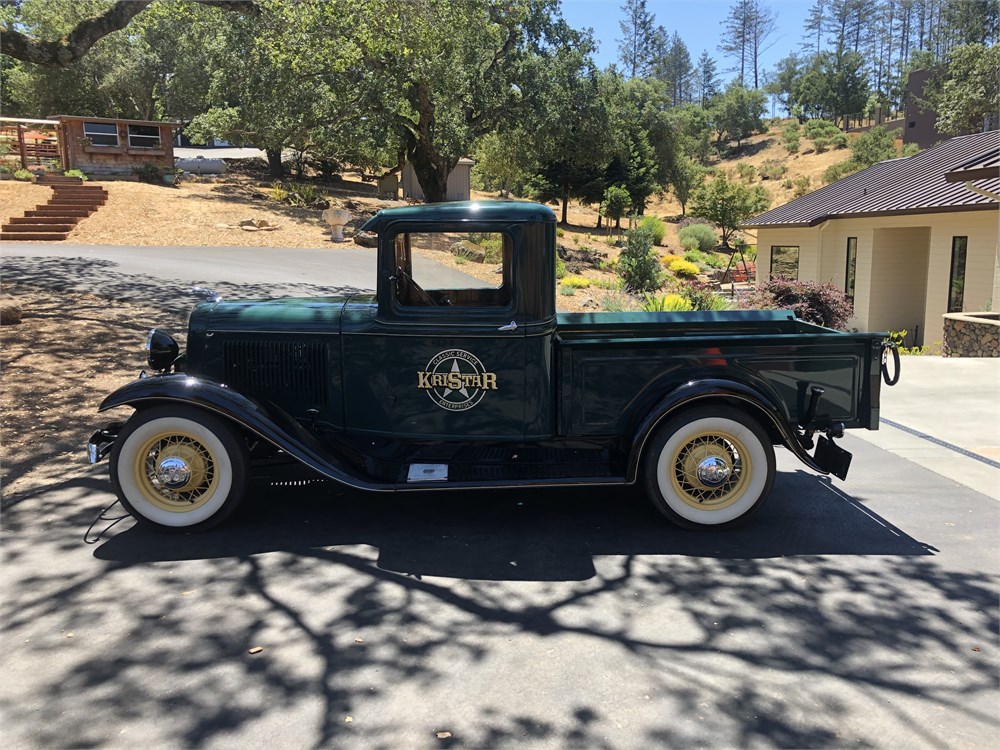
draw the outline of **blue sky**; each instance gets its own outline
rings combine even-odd
[[[723,59],[717,48],[724,29],[723,25],[731,3],[718,0],[700,0],[696,2],[685,0],[647,0],[647,9],[655,15],[656,23],[664,26],[669,33],[677,31],[688,47],[694,62],[704,49],[718,61],[720,73],[733,64]],[[618,60],[619,21],[623,18],[620,10],[621,0],[562,0],[563,16],[573,28],[591,27],[600,47],[595,59],[602,68]],[[803,31],[804,20],[812,3],[807,0],[772,0],[768,4],[778,13],[777,30],[771,40],[775,43],[763,56],[764,69],[768,69],[790,52],[799,50]],[[732,78],[732,73],[721,73],[726,82]]]

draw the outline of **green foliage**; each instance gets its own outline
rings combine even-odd
[[[623,312],[636,310],[638,307],[633,297],[623,290],[619,289],[606,292],[602,297],[601,301],[602,307],[606,312]]]
[[[861,168],[858,164],[851,159],[831,165],[824,170],[823,179],[824,184],[829,184],[843,178],[860,170]]]
[[[767,160],[760,166],[760,175],[763,180],[777,180],[782,178],[787,171],[787,167],[784,163],[777,160]]]
[[[479,140],[475,152],[475,164],[472,169],[472,176],[476,179],[483,190],[498,192],[503,197],[507,197],[512,193],[523,194],[524,188],[531,174],[537,168],[529,148],[530,140],[526,134],[517,128],[508,133],[488,133]]]
[[[903,145],[901,153],[901,156],[906,157],[913,156],[922,151],[919,145],[915,143],[908,143]]]
[[[840,128],[832,122],[824,119],[813,119],[806,122],[804,128],[804,133],[807,138],[814,140],[817,138],[824,138],[829,139],[841,132]]]
[[[888,331],[889,335],[890,341],[894,343],[900,355],[905,356],[912,356],[939,355],[941,352],[940,342],[936,342],[931,346],[925,345],[921,346],[907,347],[904,345],[908,330],[901,330],[899,331]]]
[[[995,43],[988,47],[977,42],[956,47],[949,52],[946,65],[925,89],[930,104],[937,114],[936,127],[941,134],[956,135],[965,132],[975,132],[983,130],[986,119],[991,116],[995,119],[1000,111],[1000,76],[996,75],[1000,67],[1000,45]]]
[[[706,170],[689,157],[682,155],[675,155],[668,166],[668,180],[682,209],[682,215],[686,212],[686,208],[692,194],[704,183]]]
[[[736,165],[739,178],[747,182],[752,182],[755,178],[757,174],[756,168],[752,165],[745,162],[740,162]]]
[[[792,179],[788,178],[782,182],[782,187],[787,190],[793,189],[794,183]]]
[[[766,97],[762,91],[747,88],[734,81],[715,102],[712,111],[718,145],[722,147],[727,141],[736,141],[737,151],[741,148],[742,142],[755,132],[763,129],[762,117],[766,109]]]
[[[564,296],[573,296],[576,292],[576,288],[569,285],[563,284],[559,286],[559,293]]]
[[[690,301],[679,294],[673,293],[661,296],[646,294],[643,298],[642,309],[647,312],[666,312],[689,311],[694,309]]]
[[[639,293],[653,291],[661,286],[663,277],[660,265],[653,249],[653,235],[648,229],[637,227],[629,232],[618,261],[618,272],[622,278],[627,289]]]
[[[64,176],[71,177],[75,177],[79,178],[83,181],[88,181],[88,177],[82,170],[76,169],[72,169],[64,172]]]
[[[811,177],[808,175],[804,175],[794,180],[794,197],[800,197],[810,192],[811,186]]]
[[[770,196],[761,185],[750,187],[731,181],[724,175],[720,175],[697,191],[692,199],[692,214],[712,221],[722,231],[722,244],[728,246],[729,242],[741,225],[751,218],[766,210],[770,205]]]
[[[560,258],[557,257],[555,263],[555,273],[556,279],[562,279],[567,275],[567,270],[564,261]]]
[[[565,234],[565,230],[561,227],[557,227],[556,230],[556,234],[557,238],[563,238]]]
[[[161,175],[161,171],[158,166],[151,164],[142,164],[144,165],[131,167],[131,172],[144,182],[156,183],[160,182]]]
[[[654,216],[644,216],[640,222],[639,226],[650,231],[653,236],[655,245],[662,245],[666,230],[666,226],[662,220]]]
[[[830,140],[831,145],[836,149],[848,148],[848,138],[846,133],[841,132],[834,135]]]
[[[697,264],[681,259],[672,261],[668,267],[671,272],[678,276],[689,277],[697,276],[701,270]]]
[[[706,265],[707,255],[696,249],[689,250],[684,253],[683,260],[693,263],[700,266]]]
[[[798,82],[795,94],[796,105],[806,114],[816,117],[834,117],[863,111],[870,93],[865,68],[865,60],[858,52],[849,51],[838,54],[834,52],[822,52],[814,56]],[[806,136],[813,138],[807,131]]]
[[[717,311],[729,309],[731,305],[727,299],[715,292],[711,284],[694,280],[684,282],[681,286],[679,292],[691,305],[693,310],[700,311]]]
[[[901,134],[899,130],[886,131],[882,126],[876,126],[865,132],[855,139],[851,146],[852,154],[851,160],[861,169],[869,167],[878,162],[897,157],[895,139]]]
[[[17,169],[13,174],[14,180],[25,181],[32,181],[34,177],[33,173],[25,169]]]
[[[718,236],[715,231],[711,226],[704,224],[694,224],[683,228],[678,233],[678,240],[683,248],[705,251],[712,251],[718,244]]]
[[[799,152],[800,146],[800,125],[796,122],[792,122],[784,127],[782,135],[782,143],[791,155]]]
[[[624,187],[616,185],[612,185],[605,190],[600,209],[601,215],[609,219],[614,219],[616,223],[616,228],[620,226],[620,221],[628,212],[632,206],[631,199],[627,191]]]
[[[291,195],[290,191],[285,188],[285,186],[279,183],[275,183],[269,190],[269,196],[271,200],[279,203],[283,203],[287,201]]]

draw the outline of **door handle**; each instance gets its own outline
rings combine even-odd
[[[511,332],[516,331],[517,327],[516,322],[512,320],[511,322],[498,328],[498,331],[503,332]]]

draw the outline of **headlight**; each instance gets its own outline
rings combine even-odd
[[[148,362],[151,368],[157,371],[165,371],[169,368],[179,353],[179,347],[176,341],[169,335],[158,329],[154,328],[148,334],[145,347],[148,352]]]

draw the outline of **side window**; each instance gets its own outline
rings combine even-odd
[[[793,280],[798,278],[799,262],[799,246],[771,246],[771,258],[770,275],[773,277],[779,276]]]
[[[405,232],[395,236],[395,253],[394,296],[397,304],[406,307],[506,307],[512,303],[512,242],[509,236],[501,232]]]
[[[947,313],[963,312],[964,302],[964,293],[968,237],[964,236],[953,237],[950,275],[948,307]]]
[[[845,282],[845,295],[853,305],[855,294],[857,254],[857,237],[847,237],[846,261]]]
[[[113,123],[89,122],[84,122],[83,126],[84,130],[84,136],[89,139],[92,145],[99,146],[110,146],[115,147],[119,146],[119,140],[117,130],[117,126]]]

